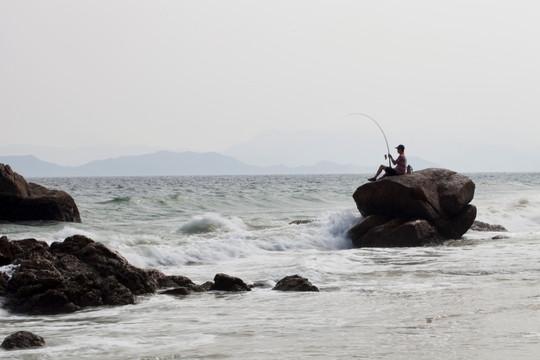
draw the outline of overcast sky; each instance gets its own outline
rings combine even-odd
[[[327,1],[305,0],[270,1],[244,0],[232,1],[50,0],[0,0],[0,118],[2,122],[2,145],[25,144],[71,147],[91,145],[140,145],[200,151],[222,151],[268,130],[357,131],[382,136],[368,120],[341,119],[348,112],[368,113],[382,125],[392,145],[403,142],[420,152],[429,150],[420,143],[441,144],[439,152],[465,144],[494,144],[526,151],[538,146],[540,134],[540,3],[536,1],[463,0]]]

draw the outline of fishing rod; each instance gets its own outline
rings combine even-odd
[[[383,135],[384,139],[386,143],[387,149],[387,153],[388,155],[385,155],[385,159],[388,157],[389,165],[391,168],[391,161],[389,157],[388,156],[390,154],[390,152],[388,142],[385,134],[382,128],[378,122],[375,119],[368,115],[364,113],[354,112],[356,113],[349,113],[340,118],[339,120],[341,120],[348,116],[355,115],[359,115],[364,116],[373,121],[381,131]]]

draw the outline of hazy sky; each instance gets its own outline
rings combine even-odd
[[[416,152],[422,152],[421,142],[440,144],[441,153],[462,143],[495,144],[525,150],[538,146],[540,134],[540,3],[536,1],[461,0],[319,1],[196,0],[192,1],[42,0],[0,0],[0,118],[2,122],[2,145],[27,144],[72,147],[88,145],[141,145],[201,151],[220,151],[269,130],[351,131],[350,119],[339,120],[345,113],[358,112],[368,113],[382,125],[391,143],[419,144]],[[353,131],[379,132],[368,121],[358,119]]]

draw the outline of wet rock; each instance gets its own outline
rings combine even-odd
[[[72,222],[81,222],[79,211],[74,200],[70,195],[63,191],[48,189],[40,185],[33,183],[27,183],[25,179],[20,175],[13,171],[9,165],[0,164],[0,220],[15,222],[22,221],[33,221],[46,220]]]
[[[267,281],[257,281],[249,285],[251,289],[258,288],[271,288],[273,287],[271,283]]]
[[[210,291],[212,288],[214,284],[214,282],[210,281],[206,281],[208,282],[203,283],[200,287],[202,291]]]
[[[494,225],[479,221],[476,220],[471,227],[470,230],[478,231],[493,232],[507,232],[507,230],[504,226],[500,225]]]
[[[168,277],[156,270],[146,270],[137,268],[129,264],[123,257],[104,246],[104,245],[82,235],[76,235],[59,242],[52,243],[50,247],[45,242],[32,239],[5,242],[0,240],[1,256],[12,265],[16,265],[16,269],[7,281],[5,276],[0,277],[0,290],[5,298],[4,307],[16,313],[41,314],[69,313],[90,306],[133,304],[138,295],[155,293],[160,286],[160,282]],[[174,282],[174,278],[169,280]]]
[[[374,182],[367,183],[359,187],[353,195],[358,209],[364,217],[371,215],[380,215],[394,218],[425,219],[432,222],[442,217],[451,217],[457,215],[473,199],[475,187],[474,183],[467,177],[446,169],[427,169],[400,176],[386,177]]]
[[[286,291],[307,292],[317,292],[320,290],[312,284],[311,284],[309,280],[298,275],[291,275],[293,276],[288,276],[278,281],[274,288],[272,290]]]
[[[0,266],[2,266],[10,264],[11,262],[12,255],[10,247],[8,238],[6,236],[2,236],[1,238],[0,236]]]
[[[7,285],[9,280],[9,276],[6,274],[2,272],[0,272],[0,297],[5,296],[6,292]]]
[[[290,222],[289,221],[289,225],[295,225],[308,224],[313,222],[315,220],[309,219],[306,219],[302,220],[294,220]]]
[[[181,287],[177,288],[162,291],[161,294],[167,295],[182,296],[191,294],[192,292],[189,288]]]
[[[438,244],[442,242],[442,238],[435,227],[425,220],[418,220],[408,221],[404,219],[393,219],[380,225],[372,227],[356,240],[355,245],[358,247],[402,247],[421,246],[429,244]]]
[[[27,331],[19,331],[6,337],[0,346],[5,349],[9,350],[16,349],[25,349],[44,346],[46,341],[40,336]]]
[[[184,276],[176,276],[166,276],[166,280],[160,284],[160,288],[165,287],[171,287],[173,288],[161,292],[161,294],[172,295],[188,295],[194,292],[204,292],[209,290],[211,286],[198,285],[194,283],[188,278]]]
[[[226,274],[219,273],[214,276],[214,283],[210,289],[211,290],[228,291],[232,292],[251,291],[251,288],[240,279]]]
[[[378,181],[367,183],[359,187],[353,195],[358,209],[365,219],[349,230],[348,234],[355,247],[397,247],[420,246],[437,243],[447,240],[460,238],[472,225],[476,217],[476,207],[470,204],[474,196],[475,184],[468,178],[455,172],[444,169],[427,169],[400,176],[386,177]]]

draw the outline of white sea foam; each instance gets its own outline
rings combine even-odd
[[[478,214],[477,219],[483,221],[493,224],[497,224],[502,225],[513,232],[540,231],[540,197],[533,195],[527,197],[519,196],[507,196],[489,204],[478,204]]]
[[[176,266],[186,264],[206,264],[224,261],[248,256],[253,257],[268,252],[277,252],[293,250],[332,250],[347,249],[351,247],[351,243],[345,233],[361,218],[350,209],[343,208],[323,213],[320,218],[306,224],[294,225],[283,223],[279,226],[252,229],[247,227],[242,219],[235,217],[226,217],[219,214],[209,213],[193,217],[185,223],[167,240],[157,237],[146,238],[142,239],[139,235],[123,238],[108,237],[128,260],[137,266],[143,267],[160,266]]]
[[[91,238],[94,236],[94,233],[83,230],[79,228],[77,228],[73,226],[64,226],[61,230],[57,232],[53,235],[54,239],[54,241],[62,242],[67,238],[76,235],[83,235],[88,237]]]
[[[20,267],[20,264],[8,264],[10,265],[1,266],[0,268],[0,272],[5,274],[9,277],[7,278],[11,278],[16,270]]]

